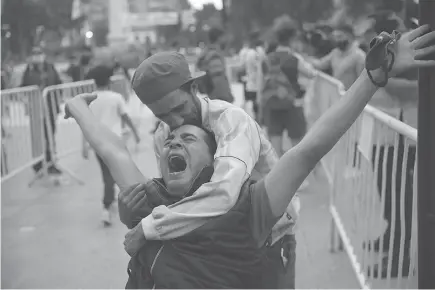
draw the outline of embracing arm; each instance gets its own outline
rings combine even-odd
[[[214,172],[210,182],[202,185],[194,194],[170,206],[160,206],[155,208],[151,214],[142,220],[142,226],[144,234],[147,240],[154,240],[159,239],[163,240],[172,239],[184,235],[201,226],[211,218],[222,215],[232,208],[238,199],[241,187],[249,175],[258,159],[260,148],[260,141],[256,124],[242,109],[235,107],[226,110],[216,121],[216,127],[212,128],[216,138],[218,147],[215,157]],[[156,141],[161,140],[156,135]]]
[[[122,191],[130,186],[137,183],[144,183],[148,181],[139,170],[133,161],[125,145],[121,139],[97,119],[92,113],[83,97],[90,97],[95,99],[95,95],[89,94],[85,94],[77,96],[67,103],[67,111],[77,122],[81,129],[85,138],[100,157],[101,157],[108,167],[115,181]]]

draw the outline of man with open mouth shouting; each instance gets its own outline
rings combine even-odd
[[[186,233],[179,237],[171,237],[161,241],[150,241],[146,234],[147,227],[142,222],[126,235],[125,246],[127,252],[133,257],[129,273],[133,280],[144,283],[139,285],[132,283],[128,287],[185,288],[261,288],[260,265],[264,260],[263,246],[272,227],[285,211],[296,190],[321,158],[330,150],[354,122],[378,88],[384,86],[390,78],[412,68],[435,67],[435,32],[431,32],[429,26],[425,25],[401,36],[382,34],[374,40],[366,59],[366,68],[340,101],[323,114],[299,144],[284,154],[262,181],[237,187],[240,192],[226,211],[217,215],[213,214],[194,228],[185,223]],[[147,180],[137,169],[128,153],[118,153],[123,143],[93,117],[87,106],[96,96],[85,94],[76,97],[67,104],[67,115],[71,114],[78,122],[86,138],[107,164],[118,185],[124,190],[135,183],[143,183],[146,191],[131,189],[121,205],[133,210],[128,218],[134,223],[139,218],[159,220],[166,213],[170,205],[180,205],[187,200],[191,203],[186,209],[195,209],[195,197],[198,193],[197,187],[208,189],[214,185],[216,174],[223,176],[228,172],[233,173],[228,166],[222,167],[220,158],[215,158],[219,151],[224,152],[219,141],[222,136],[215,136],[217,147],[215,155],[204,156],[204,145],[206,137],[183,130],[185,126],[167,135],[161,149],[160,166],[164,179]],[[214,204],[213,193],[221,186],[227,186],[229,182],[220,181],[219,186],[209,193],[208,209],[213,213]],[[240,156],[253,150],[250,144],[235,151]],[[157,67],[159,72],[164,71],[166,65],[172,65],[169,61]],[[238,135],[232,134],[223,136],[228,139],[237,139]],[[214,172],[210,180],[209,175],[212,161]],[[182,108],[176,111],[178,116],[186,109]],[[177,105],[169,101],[169,106]],[[262,202],[254,202],[257,197]],[[171,231],[169,223],[166,230]],[[137,272],[141,277],[134,277]]]

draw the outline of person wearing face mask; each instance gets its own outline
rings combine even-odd
[[[234,98],[231,91],[230,84],[228,79],[225,60],[222,47],[225,47],[224,30],[214,27],[208,31],[208,36],[210,44],[205,49],[201,56],[198,58],[197,67],[200,71],[206,72],[206,75],[199,82],[199,86],[200,92],[208,95],[210,99],[218,99],[226,101],[230,103],[234,102]]]
[[[22,87],[26,86],[37,85],[42,91],[45,87],[62,83],[58,72],[53,64],[46,60],[46,56],[40,47],[36,47],[32,50],[32,54],[23,75],[21,85]],[[50,122],[50,126],[44,125],[44,137],[46,145],[45,159],[46,163],[52,161],[49,143],[49,130],[51,130],[50,135],[54,136],[56,129],[56,118],[60,111],[58,98],[50,97],[47,100],[47,106],[50,108],[48,121]],[[48,174],[60,174],[61,172],[58,168],[52,165],[48,169]],[[32,166],[35,172],[39,172],[42,168],[43,162],[41,161]],[[32,114],[31,110],[29,113]],[[52,129],[47,129],[48,127]]]
[[[364,68],[365,53],[359,47],[354,38],[353,27],[350,25],[344,24],[335,29],[333,35],[335,40],[336,46],[329,54],[322,58],[317,60],[312,60],[313,66],[320,70],[332,69],[332,76],[342,82],[345,88],[348,89],[357,78]]]

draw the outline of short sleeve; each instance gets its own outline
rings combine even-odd
[[[264,179],[263,179],[251,185],[250,189],[251,199],[251,208],[250,223],[252,234],[254,238],[257,242],[258,247],[263,246],[271,232],[273,227],[282,216],[275,217],[273,214],[270,203],[269,198],[266,191]]]

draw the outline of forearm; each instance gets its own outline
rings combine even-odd
[[[312,160],[313,166],[327,153],[328,153],[342,136],[356,120],[378,88],[370,81],[366,71],[364,71],[340,100],[322,115],[309,131],[303,140],[297,146],[302,153],[310,156]]]
[[[68,108],[71,115],[76,121],[81,129],[83,134],[85,138],[96,152],[101,158],[105,159],[111,155],[114,150],[119,150],[128,152],[127,148],[121,139],[97,119],[87,105],[84,103],[82,104],[78,104],[73,107],[71,106]]]
[[[378,88],[370,81],[365,70],[342,98],[319,118],[300,143],[284,154],[268,175],[266,178],[266,186],[274,214],[279,215],[284,213],[286,207],[301,184],[322,157],[328,153],[355,121]]]
[[[137,168],[131,158],[127,148],[121,139],[97,119],[85,103],[72,107],[70,105],[69,110],[70,114],[74,117],[81,129],[85,138],[90,144],[95,151],[104,161],[108,167],[116,183],[122,190],[133,184],[146,182],[147,180]]]

